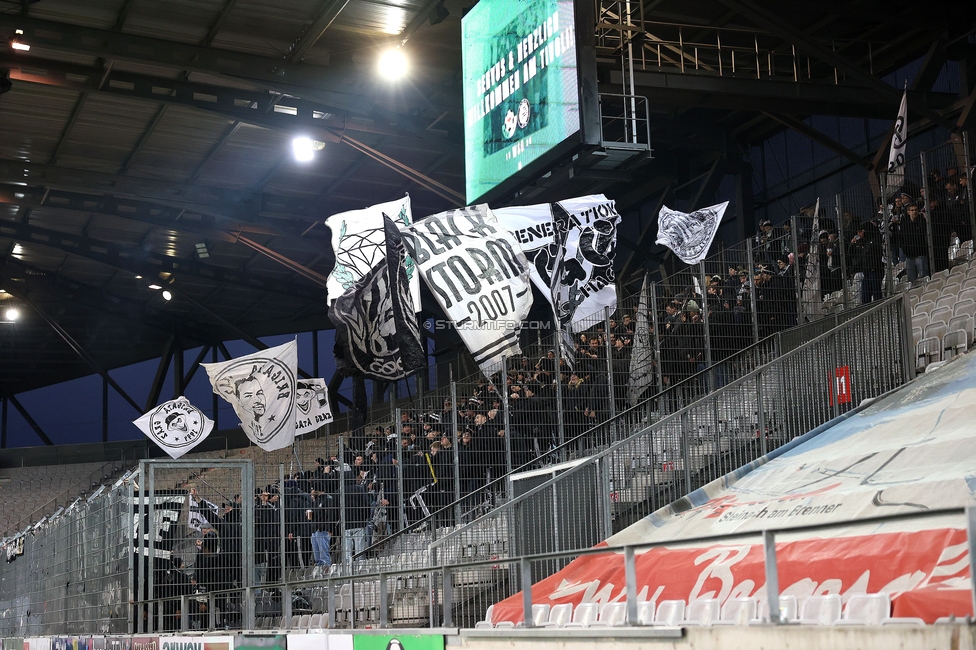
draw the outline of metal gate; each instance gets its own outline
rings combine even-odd
[[[254,579],[254,475],[251,460],[196,460],[172,461],[146,460],[140,463],[140,483],[133,495],[133,578],[136,604],[132,632],[145,633],[244,626],[246,608],[245,596]]]

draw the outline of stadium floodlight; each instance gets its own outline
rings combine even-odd
[[[172,300],[172,293],[168,290],[164,290],[161,295],[165,301],[169,301]]]
[[[5,320],[9,322],[16,322],[21,317],[20,311],[16,308],[8,308],[4,313]]]
[[[10,47],[14,50],[26,52],[30,51],[31,47],[30,45],[16,40],[10,41]]]
[[[325,143],[320,141],[314,140],[308,137],[301,136],[293,139],[292,144],[293,153],[297,162],[309,162],[313,160],[315,156],[315,152],[324,149]]]
[[[406,56],[400,47],[385,50],[380,55],[378,59],[377,70],[380,76],[389,81],[396,81],[401,79],[406,76],[409,68],[409,63]]]

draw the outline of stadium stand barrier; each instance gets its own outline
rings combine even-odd
[[[973,205],[967,152],[950,142],[910,162],[902,190],[915,199],[928,197],[923,247],[930,271],[909,282],[895,214],[905,206],[879,200],[866,182],[821,201],[819,214],[807,209],[780,226],[765,226],[750,239],[646,286],[623,291],[615,310],[592,315],[575,331],[572,370],[551,331],[523,332],[523,356],[507,360],[488,381],[465,355],[377,392],[366,426],[351,427],[348,414],[289,449],[268,454],[256,448],[190,456],[189,465],[156,466],[149,486],[145,467],[113,485],[68,488],[89,496],[71,503],[58,499],[5,515],[7,564],[0,569],[0,628],[37,634],[65,624],[91,633],[231,626],[253,629],[315,623],[434,621],[434,609],[427,594],[435,579],[430,571],[452,561],[499,561],[550,548],[582,547],[851,407],[967,349],[973,343],[976,296],[976,266],[972,257]],[[238,588],[193,584],[197,556],[220,569],[228,548],[241,554]],[[490,603],[504,586],[474,570],[458,584]],[[329,567],[312,539],[320,500],[327,502]],[[649,350],[644,381],[634,383],[632,358],[642,335]],[[384,588],[358,577],[378,571],[387,573],[392,610],[377,611]],[[189,529],[193,509],[212,525],[219,560],[208,558],[213,546],[206,531]],[[579,526],[556,525],[554,505],[569,502]],[[82,590],[77,564],[100,576]],[[217,531],[227,514],[239,519],[238,532]],[[253,469],[244,471],[216,459],[226,456]],[[304,495],[315,498],[310,529]],[[113,602],[139,602],[142,608],[110,607]],[[564,497],[585,486],[576,502]],[[877,215],[875,229],[860,229]]]

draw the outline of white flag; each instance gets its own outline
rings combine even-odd
[[[144,434],[152,440],[171,457],[176,459],[189,452],[206,438],[212,430],[214,423],[183,396],[157,406],[133,422]]]
[[[485,375],[490,377],[503,357],[521,354],[518,336],[523,320],[527,317],[532,301],[528,263],[518,244],[509,232],[502,226],[487,205],[482,204],[439,213],[426,218],[403,231],[405,245],[416,261],[425,281]]]
[[[656,242],[670,248],[685,264],[697,264],[705,258],[718,230],[729,202],[726,202],[697,210],[691,213],[685,213],[662,206],[658,220],[658,234]]]
[[[907,108],[907,83],[901,101],[893,132],[887,170],[887,191],[889,195],[900,191],[905,181],[904,174],[906,158],[907,130],[908,119]]]
[[[636,326],[629,372],[629,395],[631,406],[636,406],[645,390],[653,384],[654,339],[649,314],[651,309],[648,276],[645,275],[636,315]]]
[[[813,321],[823,315],[823,306],[821,296],[820,258],[819,223],[819,196],[815,208],[809,245],[805,273],[801,286],[801,298],[803,311],[808,321]]]
[[[250,440],[267,452],[293,445],[296,428],[296,406],[297,340],[220,363],[200,364],[206,369],[215,393],[222,397],[231,404],[241,421],[241,427]]]
[[[314,431],[324,425],[333,422],[333,416],[329,402],[327,381],[321,378],[313,379],[298,379],[296,391],[296,435],[303,435]]]
[[[386,256],[386,238],[383,218],[384,214],[393,220],[401,230],[412,224],[410,196],[401,199],[371,206],[365,209],[346,212],[330,216],[325,222],[332,232],[332,243],[335,254],[335,265],[327,280],[327,289],[329,305],[345,292],[353,287],[357,280],[368,274]],[[413,259],[408,255],[404,261],[415,313],[421,310],[420,282]]]
[[[554,241],[553,221],[551,204],[546,203],[526,206],[492,209],[500,224],[511,233],[519,244],[530,266],[530,277],[533,283],[544,295],[551,299],[549,281],[556,252]],[[535,265],[538,257],[540,266]]]

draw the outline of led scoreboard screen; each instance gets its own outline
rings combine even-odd
[[[580,104],[573,0],[482,0],[462,19],[463,95],[465,127],[466,196],[470,204],[528,166],[580,131]]]

